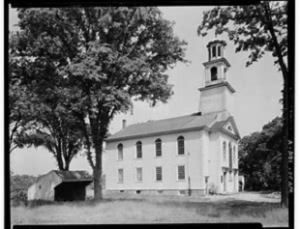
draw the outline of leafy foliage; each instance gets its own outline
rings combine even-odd
[[[11,205],[13,206],[17,206],[23,204],[27,205],[27,192],[28,188],[38,179],[36,177],[27,175],[14,175],[10,174],[10,195]]]
[[[265,51],[271,51],[273,55],[276,59],[274,64],[278,64],[278,51],[283,57],[287,57],[288,52],[287,25],[288,20],[287,13],[287,2],[266,2],[254,5],[233,6],[221,7],[216,7],[209,11],[204,12],[202,24],[198,28],[198,34],[203,36],[207,35],[207,30],[215,28],[215,35],[227,33],[230,40],[232,40],[236,46],[235,52],[246,51],[250,51],[249,60],[245,65],[248,66],[257,61],[265,54]],[[270,31],[270,23],[271,23],[280,48],[276,50],[274,39]],[[270,9],[270,21],[267,17],[268,6]]]
[[[102,153],[102,144],[107,135],[108,127],[114,115],[120,112],[125,112],[132,107],[132,99],[147,101],[153,106],[159,101],[166,102],[172,94],[172,85],[168,85],[168,76],[165,72],[179,62],[187,62],[184,58],[184,47],[186,43],[173,34],[172,23],[163,19],[159,10],[155,7],[113,7],[79,8],[67,8],[19,9],[20,26],[21,32],[15,35],[18,39],[11,39],[12,54],[21,57],[18,61],[25,66],[20,80],[38,96],[39,102],[36,107],[42,106],[41,117],[46,117],[40,122],[43,129],[47,127],[53,139],[46,137],[46,133],[35,135],[35,142],[39,142],[42,138],[47,140],[47,145],[52,145],[53,140],[57,141],[57,136],[52,134],[50,127],[56,131],[56,126],[76,126],[70,132],[77,130],[82,134],[88,160],[94,171],[95,197],[101,199]]]
[[[281,176],[282,146],[283,142],[282,137],[282,129],[283,127],[282,118],[277,117],[268,124],[264,125],[263,129],[259,132],[255,132],[250,135],[246,136],[240,141],[239,150],[239,165],[240,173],[244,175],[246,180],[245,185],[245,189],[248,190],[260,191],[261,190],[275,190],[277,191],[281,189]],[[290,161],[292,161],[292,154],[290,154]]]
[[[275,59],[274,64],[278,65],[283,77],[284,82],[282,91],[283,95],[283,129],[282,160],[282,183],[281,188],[282,192],[281,205],[287,207],[288,205],[288,194],[289,164],[288,160],[289,148],[289,141],[294,141],[293,133],[290,129],[294,124],[293,120],[294,114],[293,100],[291,98],[294,93],[293,75],[289,73],[287,55],[288,57],[288,38],[287,34],[288,24],[288,7],[289,13],[293,13],[293,7],[292,2],[280,2],[262,1],[254,5],[219,7],[215,7],[211,10],[204,13],[202,22],[198,29],[198,35],[206,36],[208,30],[215,28],[215,35],[227,33],[229,39],[233,41],[236,46],[236,52],[245,51],[250,51],[249,60],[245,63],[248,66],[262,58],[266,51],[270,51]]]

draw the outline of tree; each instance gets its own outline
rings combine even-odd
[[[239,168],[241,173],[245,176],[246,180],[245,189],[250,190],[258,191],[259,190],[280,190],[281,176],[280,169],[280,165],[282,158],[281,152],[282,146],[282,118],[277,117],[270,122],[264,126],[260,132],[255,132],[250,135],[244,137],[240,140],[239,145]]]
[[[293,92],[292,77],[288,70],[287,61],[288,50],[287,23],[288,20],[287,15],[288,6],[287,2],[270,2],[264,1],[255,5],[216,7],[204,13],[202,22],[198,29],[198,34],[204,36],[207,34],[206,30],[215,29],[215,35],[226,33],[236,46],[236,52],[245,51],[250,51],[249,60],[245,65],[248,66],[262,58],[266,51],[271,52],[275,59],[275,64],[278,65],[283,77],[283,124],[284,128],[282,133],[284,140],[282,147],[282,182],[281,189],[282,197],[281,204],[288,207],[288,160],[289,140],[293,141],[293,131],[291,126],[293,126],[293,103],[291,103],[291,99]]]
[[[44,67],[54,65],[57,69],[54,75],[65,83],[63,87],[66,91],[66,97],[71,105],[69,111],[81,122],[78,126],[82,130],[88,160],[93,170],[95,199],[102,199],[102,186],[101,182],[102,170],[102,159],[103,143],[107,135],[110,122],[117,113],[125,112],[132,107],[132,99],[146,101],[153,107],[158,101],[166,102],[172,94],[172,86],[168,84],[167,70],[178,62],[185,62],[184,55],[184,47],[185,43],[173,34],[172,23],[163,19],[160,11],[155,7],[99,7],[95,8],[27,9],[19,9],[20,27],[24,32],[25,40],[31,56],[35,56],[38,62],[43,60]],[[33,74],[34,78],[45,78],[45,76]]]
[[[9,86],[10,124],[10,147],[11,151],[17,147],[21,148],[25,146],[33,146],[37,147],[42,146],[54,155],[60,170],[68,170],[72,159],[78,154],[83,145],[82,134],[78,126],[78,120],[69,112],[71,104],[68,100],[70,98],[62,80],[58,80],[56,69],[57,65],[51,61],[46,62],[44,57],[38,56],[34,51],[34,44],[30,44],[31,37],[25,32],[11,34],[10,39],[10,47],[9,51],[10,57],[9,61],[10,65]],[[49,48],[52,48],[48,43]]]

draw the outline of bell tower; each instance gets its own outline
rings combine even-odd
[[[205,68],[205,83],[203,88],[199,88],[200,94],[200,111],[202,114],[206,114],[214,112],[218,112],[227,111],[229,114],[232,109],[233,101],[233,95],[235,91],[228,81],[228,69],[230,68],[230,64],[224,56],[225,52],[226,42],[222,40],[218,39],[214,39],[207,44],[208,54],[208,61],[203,64]]]

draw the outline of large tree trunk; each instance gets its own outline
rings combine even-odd
[[[283,137],[282,160],[282,175],[281,180],[282,178],[281,191],[281,205],[287,207],[289,198],[288,191],[288,173],[289,169],[288,158],[288,153],[289,131],[290,120],[289,113],[289,91],[290,81],[288,71],[286,66],[284,62],[280,47],[274,30],[272,19],[270,6],[268,2],[264,2],[263,5],[265,9],[266,16],[268,29],[269,29],[275,49],[276,49],[276,53],[278,57],[278,62],[280,66],[283,77],[284,86],[283,91]]]
[[[284,83],[283,98],[283,139],[282,160],[282,175],[281,196],[281,205],[285,207],[288,207],[289,203],[288,192],[288,173],[289,167],[288,169],[289,164],[288,159],[289,155],[288,154],[288,150],[289,130],[289,122],[290,124],[289,118],[290,120],[289,113],[289,94],[288,96],[289,90],[289,83],[288,76]]]
[[[95,167],[93,172],[94,178],[94,200],[101,200],[102,198],[102,180],[101,182],[102,174],[102,141],[101,141],[96,145],[95,146]]]

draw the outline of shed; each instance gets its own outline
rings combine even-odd
[[[37,181],[32,185],[28,189],[28,200],[37,200],[58,201],[62,201],[85,200],[86,198],[86,186],[90,184],[93,180],[92,176],[88,172],[84,171],[63,171],[53,170],[48,173],[39,177]]]

